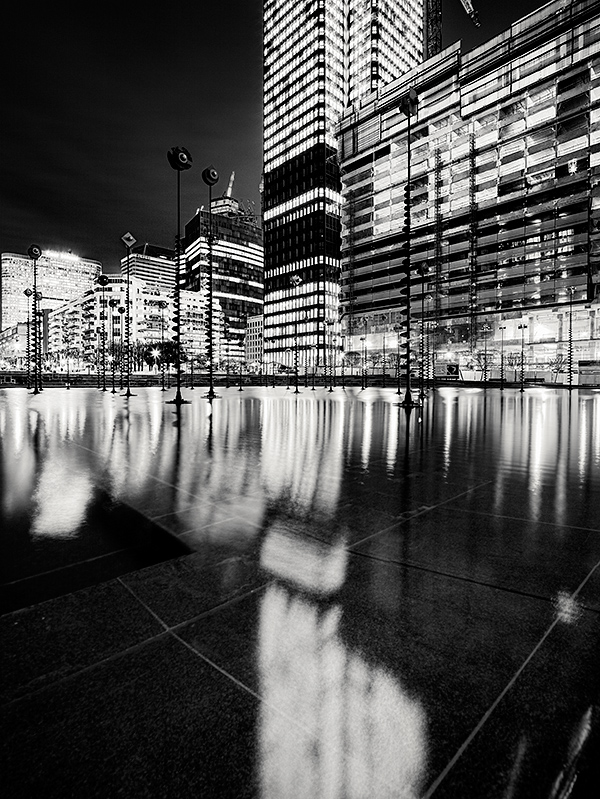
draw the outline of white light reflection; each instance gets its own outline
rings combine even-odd
[[[89,474],[80,470],[79,464],[60,459],[57,452],[55,457],[51,457],[46,460],[33,497],[34,507],[31,531],[34,536],[46,536],[58,538],[75,537],[85,518],[87,508],[92,496],[92,484]]]
[[[295,531],[277,520],[268,530],[261,549],[261,566],[272,573],[276,574],[301,590],[306,590],[316,595],[327,595],[337,592],[342,586],[345,579],[348,554],[343,539],[332,545],[304,537],[301,530]]]
[[[582,617],[582,608],[576,599],[566,591],[560,590],[553,599],[553,605],[555,609],[557,620],[566,624],[574,624]]]
[[[415,799],[419,796],[426,765],[426,720],[422,704],[407,694],[398,680],[383,669],[366,662],[361,655],[348,650],[338,633],[342,612],[339,605],[323,606],[295,595],[282,586],[273,584],[267,590],[261,601],[258,652],[261,703],[259,723],[261,799],[314,799],[321,796],[330,799],[354,799],[360,797],[401,797]]]

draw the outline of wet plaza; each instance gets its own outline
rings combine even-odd
[[[132,398],[92,389],[47,389],[37,397],[20,388],[0,390],[2,575],[2,731],[3,795],[13,797],[254,797],[262,799],[372,799],[585,797],[597,795],[600,682],[600,391],[550,388],[490,389],[449,386],[430,390],[423,407],[407,414],[393,388],[262,388],[217,388],[219,398],[209,404],[201,389],[183,391],[189,403],[177,409],[158,388],[136,388]]]

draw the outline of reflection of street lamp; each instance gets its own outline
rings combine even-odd
[[[524,390],[524,332],[527,327],[527,324],[522,323],[517,326],[521,331],[521,345],[520,368],[520,391],[523,392]]]
[[[571,391],[573,380],[573,296],[575,291],[575,287],[571,286],[567,288],[569,295],[569,321],[568,344],[568,387]]]
[[[137,241],[129,231],[121,237],[127,249],[126,270],[126,309],[125,322],[126,376],[126,397],[131,397],[132,395],[130,388],[131,356],[130,349],[130,320],[131,314],[130,291],[130,262],[131,248]]]
[[[500,375],[500,389],[503,390],[504,388],[505,377],[504,356],[504,332],[506,329],[506,325],[500,324],[499,327],[501,334],[501,352]]]

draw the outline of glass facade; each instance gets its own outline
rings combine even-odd
[[[224,315],[225,332],[231,356],[239,360],[244,359],[244,342],[248,318],[261,314],[263,310],[263,292],[264,270],[263,235],[260,226],[239,215],[225,215],[213,212],[211,224],[214,240],[212,250],[213,278],[213,298],[219,303]],[[209,215],[207,211],[199,211],[185,226],[184,244],[186,277],[184,286],[192,292],[207,288],[209,253],[208,243]]]
[[[422,59],[422,0],[310,0],[300,3],[289,0],[266,0],[264,4],[264,154],[263,209],[265,245],[265,307],[264,312],[265,358],[292,366],[299,346],[305,356],[324,362],[328,337],[339,334],[339,307],[341,187],[336,126],[345,108],[379,89],[386,81],[393,80]]]
[[[438,351],[468,364],[487,343],[509,345],[517,354],[524,345],[529,362],[541,366],[561,357],[575,339],[575,358],[600,358],[596,317],[600,255],[600,19],[598,4],[555,2],[521,20],[500,36],[464,55],[456,44],[382,91],[373,106],[345,116],[340,125],[344,189],[342,302],[349,348],[360,351],[360,335],[365,336],[370,348],[381,348],[384,335],[394,347],[394,328],[401,319],[401,242],[409,151],[406,117],[399,111],[399,99],[411,87],[418,92],[418,111],[411,124],[411,297],[415,350],[427,330]]]
[[[38,310],[47,311],[58,307],[67,301],[74,299],[93,287],[95,281],[101,272],[101,262],[84,259],[67,252],[46,251],[37,261],[37,291],[42,294]],[[0,259],[0,330],[27,320],[30,301],[23,293],[27,288],[33,289],[33,261],[27,255],[11,253],[2,253]]]

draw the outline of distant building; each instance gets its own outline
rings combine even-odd
[[[264,351],[263,340],[263,318],[261,314],[247,319],[246,335],[245,342],[245,360],[250,365],[258,365],[262,364]]]
[[[44,251],[37,263],[37,290],[41,295],[39,310],[46,311],[53,309],[81,295],[93,286],[102,269],[101,262],[81,258],[69,252]],[[0,256],[0,330],[10,327],[27,320],[31,303],[24,293],[25,289],[33,289],[33,262],[28,255],[3,252]]]
[[[175,271],[175,255],[174,250],[146,243],[132,248],[129,259],[129,276],[138,278],[144,282],[149,289],[168,293],[174,291]],[[121,259],[121,275],[127,275],[127,256]]]
[[[104,340],[107,360],[119,355],[126,343],[126,281],[121,275],[107,275],[110,283],[103,289],[98,285],[84,294],[49,313],[47,357],[58,366],[67,356],[82,364],[97,364],[98,353],[102,353]],[[172,325],[173,299],[171,294],[149,289],[143,281],[135,277],[130,277],[129,299],[131,308],[129,337],[132,348],[138,355],[162,344],[171,342],[173,336]],[[181,294],[181,337],[185,358],[200,361],[207,357],[207,291],[193,292],[183,290]],[[223,335],[223,314],[217,300],[213,301],[213,326],[215,345],[215,358],[220,357]]]
[[[213,280],[213,298],[219,302],[224,314],[225,335],[229,343],[231,357],[243,358],[247,319],[262,313],[263,303],[264,260],[263,256],[262,231],[251,214],[245,214],[235,199],[225,196],[213,201],[212,228],[214,239],[212,250]],[[209,251],[208,244],[209,216],[207,211],[199,210],[185,226],[184,248],[185,254],[185,287],[193,291],[208,287]]]

